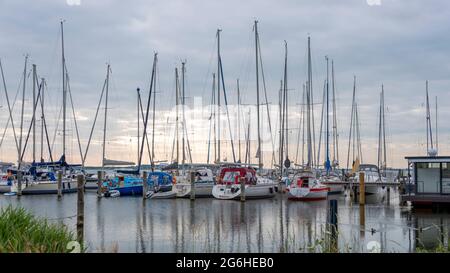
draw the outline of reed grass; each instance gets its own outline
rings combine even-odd
[[[75,240],[75,235],[71,232],[62,224],[48,223],[47,220],[36,217],[23,208],[9,206],[0,210],[0,253],[64,253],[69,251],[66,247],[69,242]]]

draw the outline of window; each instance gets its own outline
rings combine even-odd
[[[440,193],[440,163],[416,163],[417,171],[417,176],[416,181],[417,185],[417,193]]]

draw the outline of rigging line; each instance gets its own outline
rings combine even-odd
[[[223,89],[224,99],[227,117],[228,121],[230,137],[233,159],[234,163],[236,163],[236,158],[234,148],[233,136],[232,134],[230,118],[229,114],[227,97],[226,92],[223,74],[223,70],[221,58],[219,55],[219,61],[221,77],[222,85]]]
[[[18,169],[19,171],[23,160],[28,142],[30,134],[31,134],[31,130],[35,121],[35,117],[36,113],[35,111],[32,116],[31,122],[29,127],[27,135],[23,148],[22,152],[21,150],[21,155],[18,164]],[[40,84],[38,90],[38,92],[35,103],[33,107],[36,109],[38,103],[41,95],[42,84]]]
[[[70,84],[69,80],[70,80],[68,73],[66,72],[67,89],[69,94],[69,97],[72,109],[73,119],[74,117],[74,122],[77,138],[78,146],[80,154],[80,158],[83,162],[83,155],[82,150],[79,133],[78,127],[74,106],[71,90]],[[67,67],[66,70],[67,72]]]
[[[319,134],[319,141],[318,145],[317,162],[319,167],[320,161],[320,157],[322,141],[323,125],[323,121],[325,117],[325,112],[324,114],[325,108],[325,103],[323,103],[322,102],[321,120]],[[322,101],[324,102],[326,97],[326,79],[324,82],[323,96],[323,100]]]
[[[50,144],[49,137],[48,133],[46,120],[44,112],[44,106],[42,102],[41,106],[42,116],[45,132],[46,136],[46,140],[48,148],[49,156],[52,163],[53,161],[53,159],[52,152]],[[44,79],[44,84],[43,88],[48,87],[46,82]],[[41,161],[43,160],[41,157]]]
[[[212,46],[211,54],[209,59],[208,68],[207,72],[204,78],[205,78],[203,85],[202,96],[203,98],[206,91],[207,86],[210,73],[211,72],[212,62],[216,53],[216,45],[217,39],[214,39],[213,48]]]
[[[215,92],[215,76],[213,72],[213,84],[211,98],[210,107],[209,126],[208,140],[207,157],[207,164],[209,164],[210,160],[210,154],[211,138],[212,130],[213,114],[213,110],[215,98],[214,96]]]
[[[146,139],[147,148],[151,164],[152,166],[154,162],[149,143],[148,136],[147,134],[146,134],[142,137]],[[144,114],[142,103],[141,96],[139,96],[139,102],[142,119],[142,121],[145,125]]]
[[[6,85],[6,81],[4,75],[3,67],[0,58],[0,68],[2,76],[2,80],[4,88],[6,98],[8,106],[9,114],[14,135],[15,142],[16,144],[17,152],[20,153],[20,151],[16,133],[15,130],[12,113],[12,110],[11,110],[9,98]],[[18,90],[19,92],[19,89]]]
[[[265,98],[267,115],[268,119],[268,123],[271,141],[272,147],[272,162],[275,161],[275,147],[274,140],[272,132],[271,118],[270,117],[269,104],[267,94],[266,84],[264,70],[262,59],[262,56],[260,42],[259,33],[257,37],[258,39],[258,47],[260,63],[261,72],[263,85],[264,93]]]
[[[13,103],[11,108],[11,112],[13,112],[15,107],[16,102],[19,94],[20,88],[22,81],[22,77],[18,77],[20,78],[19,83],[19,85],[16,92]],[[9,124],[11,120],[11,116],[8,116],[8,119],[3,132],[1,141],[0,142],[0,149],[2,145],[8,128],[9,128]],[[8,98],[7,96],[7,100],[9,100]],[[1,66],[1,62],[0,64]]]
[[[300,147],[300,138],[302,131],[302,122],[304,117],[303,112],[303,107],[305,92],[304,86],[303,85],[303,90],[300,107],[300,116],[299,120],[298,125],[299,130],[298,131],[296,153],[295,161],[298,165],[299,145]]]
[[[156,65],[157,61],[157,53],[155,53],[154,56],[152,72],[151,77],[150,85],[149,96],[147,104],[146,115],[144,125],[144,130],[143,135],[146,136],[147,132],[148,117],[151,99],[151,98],[153,87],[155,72]],[[137,171],[139,173],[141,165],[142,160],[142,156],[144,147],[144,139],[146,139],[146,137],[143,137],[142,142],[138,165]]]
[[[59,113],[57,120],[57,123],[55,128],[54,135],[52,141],[51,149],[53,150],[57,134],[57,133],[59,129],[60,121],[61,121],[62,109],[63,108],[61,105]]]
[[[349,137],[348,145],[347,162],[347,169],[349,169],[350,152],[351,146],[352,134],[354,115],[355,100],[356,84],[356,76],[354,76],[353,92],[352,99],[351,118],[350,122]]]
[[[92,125],[88,141],[84,155],[82,162],[82,166],[84,167],[86,159],[89,149],[91,141],[95,127],[99,111],[100,107],[103,97],[106,86],[106,82],[107,80],[105,78],[104,83],[102,89],[101,94],[96,111],[96,113],[94,119],[93,125]]]
[[[338,167],[339,159],[339,151],[338,146],[339,148],[338,139],[339,138],[338,129],[337,116],[336,99],[335,76],[334,69],[334,60],[332,60],[332,89],[333,117],[333,129],[334,137],[333,135],[334,141],[334,153],[333,160],[335,164],[336,162]]]

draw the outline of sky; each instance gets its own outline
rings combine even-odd
[[[20,135],[22,84],[25,54],[29,55],[27,70],[22,140],[24,144],[32,117],[32,64],[36,64],[38,78],[45,78],[47,85],[44,92],[45,114],[50,144],[55,159],[62,154],[62,121],[59,114],[62,106],[61,43],[60,21],[64,20],[65,55],[82,153],[85,153],[106,73],[106,65],[111,64],[106,137],[106,158],[137,162],[137,87],[141,89],[144,108],[147,104],[154,53],[158,52],[154,144],[155,160],[170,160],[174,158],[175,112],[175,67],[181,72],[181,63],[185,61],[186,133],[194,162],[206,162],[211,128],[209,119],[212,88],[212,73],[217,71],[216,30],[221,29],[221,55],[231,123],[224,109],[221,116],[221,160],[232,161],[230,126],[237,158],[239,141],[243,160],[246,131],[250,128],[250,153],[254,164],[257,138],[255,114],[256,94],[255,51],[253,24],[258,19],[262,63],[273,135],[268,130],[266,104],[261,107],[262,120],[263,158],[265,166],[270,166],[273,152],[278,153],[278,93],[284,65],[284,40],[288,46],[289,158],[301,164],[302,150],[299,140],[302,87],[307,77],[307,37],[311,37],[312,63],[316,134],[318,140],[324,81],[326,77],[326,56],[334,61],[335,73],[340,166],[346,166],[353,82],[355,76],[364,163],[377,163],[379,93],[383,83],[385,92],[388,167],[406,167],[405,155],[426,155],[425,81],[428,80],[432,113],[433,133],[435,138],[435,98],[438,104],[438,139],[440,156],[450,153],[450,129],[445,119],[449,117],[450,59],[449,37],[450,23],[450,2],[443,0],[397,0],[233,1],[171,0],[167,1],[63,0],[22,1],[0,0],[0,55],[11,105],[15,100],[13,116],[16,135]],[[0,88],[0,136],[4,135],[0,148],[0,161],[17,162],[17,151],[11,126],[5,130],[9,115],[3,84]],[[97,165],[101,162],[105,105],[102,101],[85,165]],[[81,162],[72,110],[68,100],[67,117],[67,158],[69,162]],[[239,78],[242,104],[240,126],[236,126],[237,80]],[[41,122],[39,109],[36,133],[36,157],[40,158]],[[25,161],[32,160],[32,135],[25,151]],[[44,139],[44,158],[48,160],[48,150]],[[210,158],[214,157],[214,144],[210,144]],[[151,147],[153,131],[151,126],[148,133]],[[147,147],[143,161],[148,163]],[[249,123],[247,115],[248,109],[252,109]],[[259,93],[264,97],[262,86]]]

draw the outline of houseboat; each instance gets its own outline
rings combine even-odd
[[[408,161],[408,174],[407,185],[405,185],[408,190],[401,195],[401,199],[402,203],[409,202],[413,205],[423,205],[430,206],[436,204],[450,204],[450,156],[409,156],[404,158]]]

